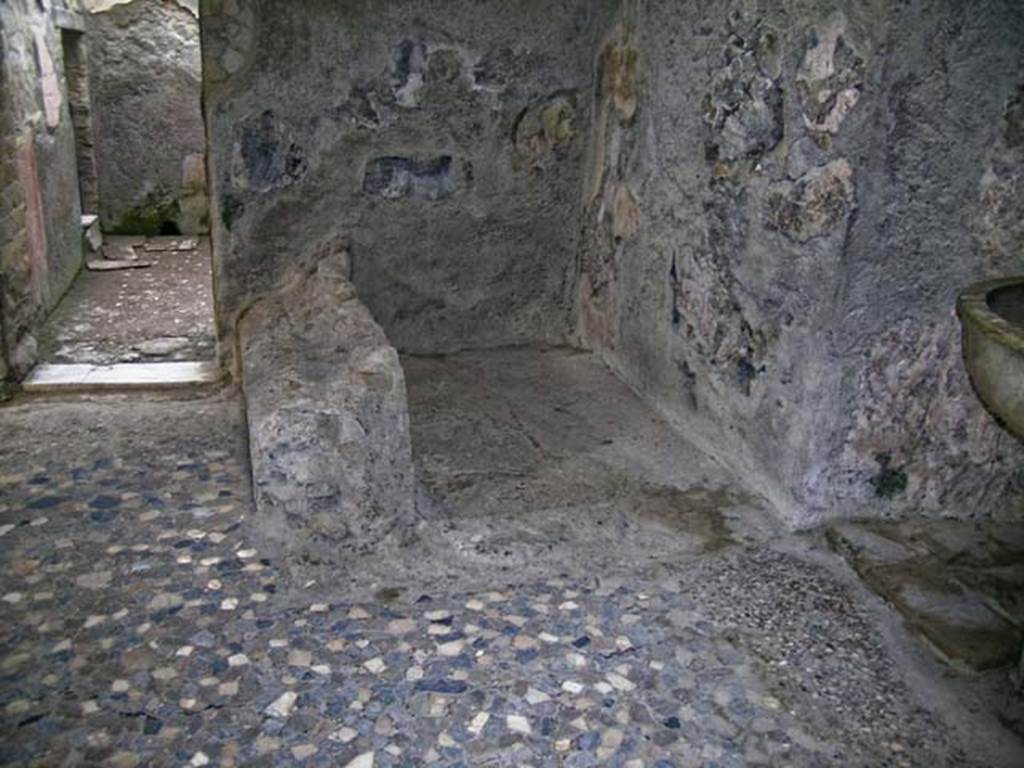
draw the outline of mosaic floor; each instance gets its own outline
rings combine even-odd
[[[881,766],[1010,765],[1019,752],[1004,742],[979,753],[989,735],[952,725],[958,713],[923,694],[873,625],[873,610],[825,569],[780,550],[734,545],[657,572],[609,576],[572,570],[475,590],[461,586],[350,596],[343,576],[334,584],[289,584],[277,564],[264,558],[246,534],[250,502],[240,406],[228,392],[196,400],[109,398],[18,404],[0,410],[0,660],[0,764],[24,766],[631,766]]]

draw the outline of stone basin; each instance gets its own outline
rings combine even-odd
[[[975,391],[985,406],[998,422],[1019,439],[1024,441],[1024,276],[981,282],[968,288],[959,295],[957,309],[963,328],[963,349],[965,364]]]

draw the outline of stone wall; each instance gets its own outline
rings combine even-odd
[[[1024,9],[1010,0],[964,3],[725,0],[690,5],[664,0],[445,3],[404,0],[347,3],[210,0],[203,5],[206,109],[210,131],[216,278],[221,329],[230,334],[244,309],[331,254],[346,254],[359,295],[400,350],[421,353],[518,343],[574,343],[593,350],[685,433],[738,471],[797,527],[839,516],[1024,516],[1024,452],[976,403],[963,370],[954,307],[957,291],[977,278],[1024,271]]]
[[[129,234],[196,234],[208,231],[208,204],[205,174],[205,133],[201,105],[201,63],[199,25],[194,4],[172,0],[133,0],[129,2],[87,0],[89,59],[93,108],[93,124],[99,180],[99,211],[104,231]]]
[[[216,282],[222,331],[229,333],[240,310],[325,253],[341,247],[350,253],[357,292],[400,350],[425,353],[508,344],[561,341],[569,330],[583,138],[588,121],[594,3],[587,0],[489,0],[468,4],[428,0],[370,2],[210,0],[202,4],[205,98],[210,137]]]
[[[80,224],[81,214],[77,184],[75,141],[64,78],[61,33],[54,22],[55,18],[72,19],[65,4],[53,1],[45,11],[33,0],[13,0],[0,4],[0,46],[2,50],[2,86],[0,90],[0,317],[4,363],[0,367],[6,380],[22,376],[34,362],[36,351],[34,330],[62,296],[82,265]]]
[[[999,273],[1024,272],[1021,95],[1024,84],[1024,8],[1010,0],[962,3],[712,2],[695,6],[652,0],[624,3],[606,25],[594,66],[599,80],[588,152],[577,335],[689,434],[745,474],[797,526],[840,515],[1018,515],[1024,513],[1024,452],[976,403],[964,373],[954,308],[956,293],[972,281]]]

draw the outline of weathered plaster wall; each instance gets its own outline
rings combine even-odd
[[[64,82],[60,32],[55,25],[53,12],[67,9],[60,1],[46,4],[51,7],[43,11],[35,0],[10,0],[0,5],[0,46],[2,50],[2,78],[0,92],[0,286],[0,323],[4,363],[0,367],[8,380],[23,375],[35,360],[34,330],[67,289],[82,264],[79,203],[75,155],[75,140]]]
[[[972,4],[802,1],[684,3],[649,0],[623,3],[607,27],[595,64],[598,80],[585,183],[578,336],[692,436],[735,466],[772,498],[791,522],[805,526],[829,516],[913,513],[963,516],[1024,514],[1024,452],[976,403],[961,365],[954,296],[967,282],[998,273],[1024,272],[1021,95],[1024,78],[1024,8],[1011,0]]]
[[[208,204],[205,174],[205,133],[201,104],[201,62],[199,25],[194,6],[172,0],[137,0],[115,3],[87,0],[88,14],[89,60],[94,111],[94,130],[99,178],[99,212],[104,230],[110,232],[158,234],[173,225],[184,235],[208,232]]]
[[[1024,9],[1010,0],[977,3],[796,0],[761,0],[478,3],[470,8],[438,2],[341,3],[210,0],[202,8],[221,328],[230,333],[241,310],[327,255],[349,258],[358,293],[400,350],[425,353],[502,344],[573,341],[594,350],[691,437],[744,474],[796,526],[852,515],[1024,516],[1024,450],[997,427],[974,398],[962,368],[954,305],[957,292],[974,279],[1024,270],[1024,127]]]
[[[588,117],[594,3],[587,0],[490,0],[469,4],[424,0],[305,2],[211,0],[202,4],[205,99],[211,142],[211,181],[218,298],[222,329],[229,332],[240,309],[325,253],[348,251],[359,295],[399,349],[416,353],[563,339],[569,330],[583,136]]]

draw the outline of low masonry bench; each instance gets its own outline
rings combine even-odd
[[[256,529],[270,553],[285,557],[294,567],[339,565],[347,555],[372,551],[412,535],[415,514],[414,479],[405,381],[398,355],[349,282],[342,258],[323,260],[314,271],[249,309],[238,323],[242,384],[246,404],[256,511]]]

